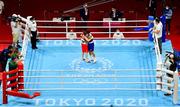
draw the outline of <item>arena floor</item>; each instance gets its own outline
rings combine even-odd
[[[34,99],[26,99],[14,97],[9,97],[9,103],[6,105],[8,106],[2,105],[2,107],[8,107],[6,106],[15,107],[24,106],[28,107],[32,107],[36,106],[40,107],[51,106],[83,106],[109,107],[113,104],[113,107],[120,106],[144,106],[153,107],[161,106],[166,107],[177,106],[179,105],[173,105],[172,100],[172,96],[164,96],[162,91],[156,91],[156,77],[155,79],[156,73],[153,69],[156,69],[156,58],[153,43],[146,40],[95,40],[95,53],[97,57],[97,63],[86,63],[81,60],[81,48],[79,40],[43,40],[38,43],[38,50],[32,50],[29,45],[26,56],[25,65],[25,76],[33,76],[30,78],[25,78],[25,88],[27,93],[31,94],[36,91],[41,92],[41,96]],[[163,56],[165,53],[165,51],[172,51],[171,41],[168,41],[163,44]]]

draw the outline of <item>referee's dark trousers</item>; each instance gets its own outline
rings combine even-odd
[[[160,54],[162,54],[162,37],[158,38],[158,43]]]
[[[37,49],[36,43],[37,31],[31,31],[32,36],[31,39],[32,49]]]

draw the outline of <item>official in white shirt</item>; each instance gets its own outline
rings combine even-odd
[[[117,29],[113,36],[113,39],[123,39],[124,37],[123,33],[119,31],[121,30]]]
[[[74,32],[72,31],[74,30],[70,30],[70,32],[67,32],[66,37],[68,39],[72,40],[77,38],[77,34]]]
[[[157,37],[157,41],[155,42],[158,42],[159,50],[160,50],[160,54],[162,54],[162,34],[163,26],[159,18],[156,18],[154,21],[154,25],[153,32],[154,40],[156,36]]]
[[[32,49],[37,49],[36,43],[37,39],[36,41],[37,33],[37,24],[34,17],[31,17],[30,20],[29,24],[28,22],[29,29],[31,33],[31,39]]]

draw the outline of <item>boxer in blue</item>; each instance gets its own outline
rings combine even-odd
[[[92,34],[88,31],[86,31],[86,35],[82,36],[82,38],[84,38],[88,43],[88,48],[89,54],[91,57],[94,63],[96,63],[96,57],[94,51],[94,43]]]

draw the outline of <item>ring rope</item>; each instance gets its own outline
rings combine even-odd
[[[160,89],[151,89],[153,88],[150,89],[146,88],[148,89],[134,88],[38,88],[40,89],[36,88],[28,88],[26,89],[22,89],[22,91],[37,91],[35,90],[42,91],[108,91],[117,90],[121,91],[119,90],[126,91],[156,91]]]
[[[69,23],[73,22],[77,22],[81,23],[86,22],[90,22],[91,24],[91,22],[95,23],[99,23],[99,22],[103,23],[104,22],[109,23],[107,22],[111,23],[116,22],[114,23],[119,22],[149,22],[149,20],[132,20],[118,21],[78,21],[74,20],[66,21],[60,21],[46,20],[36,20],[36,22],[42,23],[46,22],[47,23],[53,22],[54,23],[58,23],[56,22],[61,23],[67,22],[65,23],[71,22]]]
[[[109,26],[73,26],[69,25],[68,28],[104,28],[109,28]],[[148,26],[111,26],[111,28],[143,28]],[[66,26],[37,26],[37,28],[67,28]]]
[[[40,34],[66,34],[68,32],[37,32]],[[148,31],[140,31],[136,32],[132,31],[130,32],[121,32],[125,34],[127,33],[132,34],[141,34],[148,33]],[[107,34],[111,33],[114,34],[116,32],[90,32],[93,34]],[[81,34],[83,32],[75,32],[73,33]]]
[[[39,83],[35,82],[26,82],[22,83],[18,83],[21,84],[162,84],[159,82],[37,82]]]
[[[168,80],[172,82],[174,79],[170,77],[164,76],[163,77],[164,80]]]
[[[21,76],[19,77],[30,78],[155,78],[158,76],[150,75],[144,75],[140,76],[139,74],[139,76],[135,75],[136,76]]]
[[[55,40],[59,39],[64,40],[70,40],[66,38],[68,37],[37,37],[38,39],[47,40]],[[120,39],[122,40],[146,40],[149,38],[147,37],[127,37],[125,38]],[[115,40],[114,38],[110,37],[97,37],[93,39],[98,40],[112,40],[110,39]],[[82,38],[77,37],[76,40],[80,39]]]
[[[156,69],[77,69],[79,70],[73,69],[75,70],[69,69],[71,70],[24,70],[24,72],[66,72],[64,71],[68,72],[66,71],[71,72],[77,71],[75,72],[79,71],[80,72],[93,71],[109,71],[107,72],[111,71],[109,72],[115,72],[128,71],[145,71],[143,72],[148,71],[156,71]]]

